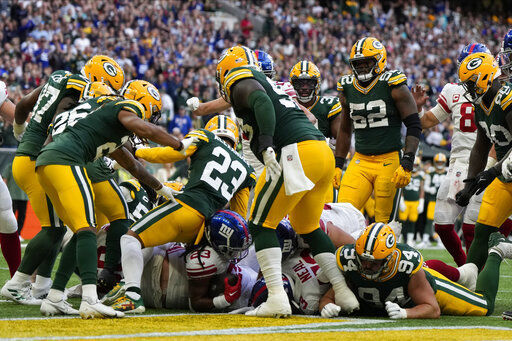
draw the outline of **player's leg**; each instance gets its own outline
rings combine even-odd
[[[375,158],[372,169],[372,173],[375,177],[374,185],[375,201],[375,221],[387,223],[391,218],[392,220],[391,214],[398,203],[398,200],[395,200],[395,195],[397,191],[394,184],[391,181],[395,171],[399,166],[399,157],[398,152],[394,152],[388,153]]]
[[[424,232],[422,238],[422,242],[425,246],[430,244],[430,239],[433,235],[433,224],[435,209],[436,204],[435,201],[430,201],[427,206],[426,216],[426,220]]]
[[[12,201],[7,186],[4,181],[0,181],[0,244],[3,255],[8,265],[11,277],[12,277],[18,268],[21,260],[21,250],[16,218],[14,215],[12,208]]]
[[[468,252],[467,262],[476,264],[481,270],[487,257],[487,252],[489,237],[491,233],[498,231],[498,227],[502,225],[506,218],[512,214],[512,183],[502,183],[499,179],[495,179],[487,188],[482,199],[482,203],[480,207],[477,223],[475,226],[475,237],[471,246]]]
[[[142,248],[161,245],[171,241],[190,243],[194,243],[197,237],[202,235],[202,230],[204,227],[204,216],[194,209],[187,205],[182,203],[172,201],[168,201],[163,204],[146,213],[143,217],[132,225],[127,233],[121,237],[122,264],[126,291],[124,296],[117,299],[112,306],[114,309],[128,313],[141,313],[146,311],[141,298],[141,278],[144,264]]]
[[[95,194],[95,210],[105,215],[110,224],[107,231],[106,242],[106,251],[105,255],[104,268],[100,273],[98,277],[98,288],[99,292],[106,293],[110,291],[116,283],[114,272],[120,262],[121,258],[120,239],[127,231],[131,224],[128,213],[128,207],[120,189],[113,179],[96,183],[93,184],[93,190]]]
[[[338,195],[338,202],[347,202],[352,204],[356,209],[361,210],[369,198],[373,190],[372,179],[368,174],[368,170],[371,170],[373,165],[361,157],[363,156],[357,153],[354,156],[342,178]]]

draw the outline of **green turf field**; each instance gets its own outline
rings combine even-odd
[[[444,316],[437,320],[411,320],[393,321],[384,318],[372,319],[348,319],[342,318],[326,320],[321,318],[299,317],[277,320],[273,319],[251,318],[239,315],[207,314],[190,314],[184,311],[158,310],[149,309],[143,316],[130,317],[122,320],[101,320],[87,321],[76,318],[43,318],[39,312],[39,307],[22,306],[0,299],[0,340],[13,338],[29,340],[66,339],[124,339],[141,338],[154,340],[180,337],[198,339],[206,338],[239,339],[241,334],[249,334],[243,338],[254,338],[291,339],[298,332],[303,340],[326,340],[343,337],[349,337],[355,340],[395,339],[446,340],[497,340],[512,339],[512,321],[505,321],[500,317],[503,310],[512,310],[512,265],[510,261],[504,261],[501,267],[500,286],[493,315],[489,317],[458,317]],[[424,259],[440,259],[452,264],[450,255],[445,250],[423,250]],[[3,257],[0,261],[0,282],[3,286],[9,275]],[[79,299],[71,299],[76,309],[79,305]],[[79,280],[74,276],[69,285],[76,284]]]

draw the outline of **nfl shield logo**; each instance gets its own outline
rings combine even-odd
[[[461,176],[461,172],[459,171],[456,172],[456,177],[460,177]]]
[[[293,161],[293,155],[287,155],[287,161],[290,161],[288,162]]]

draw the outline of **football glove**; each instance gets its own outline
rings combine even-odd
[[[475,194],[478,195],[483,192],[486,188],[486,187],[490,185],[499,174],[499,172],[496,168],[492,167],[488,169],[479,173],[475,178],[476,183],[475,186],[475,190],[476,190]]]
[[[269,181],[269,179],[278,179],[281,174],[282,169],[278,161],[277,161],[274,149],[271,147],[267,147],[267,149],[262,152],[263,161],[266,168],[266,181]]]
[[[189,98],[186,102],[187,107],[193,112],[197,110],[199,108],[200,102],[198,97],[191,97],[193,98]]]
[[[239,274],[237,277],[237,282],[236,284],[232,286],[230,285],[227,276],[224,280],[224,284],[225,288],[224,292],[224,296],[227,302],[231,304],[237,300],[241,295],[242,276]]]
[[[20,142],[23,136],[26,129],[27,123],[27,122],[22,123],[24,124],[17,124],[14,120],[13,125],[13,134],[16,140]]]
[[[475,188],[476,181],[475,183],[475,178],[469,178],[464,180],[465,184],[466,183],[464,188],[456,194],[455,199],[456,197],[456,202],[459,206],[464,207],[468,205],[471,197],[472,197],[476,190]]]
[[[341,184],[342,172],[346,159],[341,157],[335,157],[335,167],[333,183],[333,187],[337,189],[339,189],[339,188]]]
[[[183,155],[186,155],[186,153],[189,147],[194,146],[199,142],[199,139],[196,137],[190,137],[186,138],[181,141],[182,145],[181,149],[177,150]]]
[[[417,211],[420,216],[424,211],[424,209],[425,203],[424,198],[420,198],[419,201],[419,203]]]
[[[338,316],[340,311],[341,311],[341,307],[337,306],[338,305],[331,303],[327,303],[329,304],[325,305],[321,312],[321,316],[324,318],[330,318]]]
[[[512,155],[510,155],[503,161],[502,166],[502,174],[505,180],[510,181],[508,180],[512,180]]]
[[[406,310],[402,308],[397,304],[390,301],[386,301],[385,306],[386,312],[387,310],[388,316],[392,319],[405,319],[407,318],[407,314]]]
[[[401,164],[395,171],[393,176],[391,180],[394,183],[396,188],[402,188],[408,185],[411,179],[411,171],[407,171]]]
[[[163,196],[169,200],[175,201],[174,195],[180,194],[184,192],[182,191],[178,191],[174,189],[163,184],[162,183],[162,187],[156,191],[157,194]]]

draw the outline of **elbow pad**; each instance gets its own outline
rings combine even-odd
[[[421,124],[419,116],[416,112],[406,117],[403,121],[403,122],[407,128],[407,131],[406,136],[413,136],[419,138],[421,133]]]

